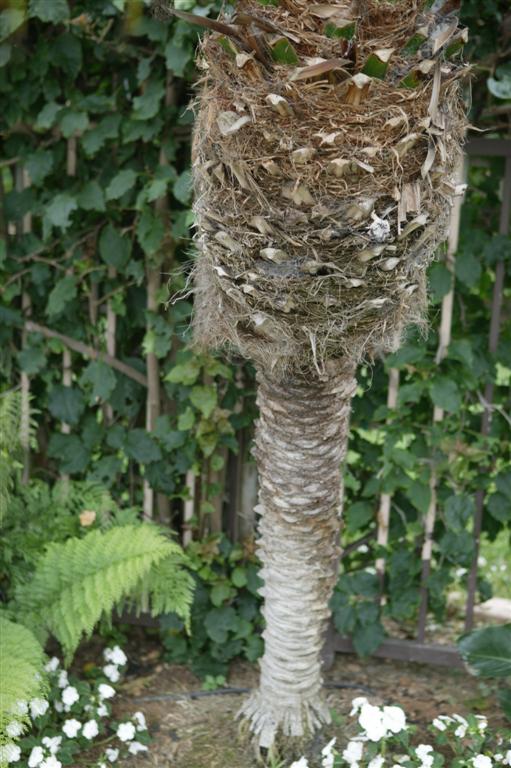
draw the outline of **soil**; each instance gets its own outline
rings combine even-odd
[[[130,714],[139,709],[145,713],[153,739],[148,757],[136,758],[136,767],[180,768],[262,768],[235,719],[242,700],[241,694],[204,693],[200,680],[186,668],[158,662],[160,650],[155,647],[142,655],[145,671],[128,677],[122,688],[117,707],[118,714]],[[462,670],[377,659],[362,660],[350,655],[337,655],[334,665],[326,675],[326,683],[341,686],[326,690],[335,723],[301,751],[314,759],[328,740],[336,735],[341,745],[352,730],[349,715],[352,699],[363,694],[376,704],[398,704],[405,710],[409,721],[417,726],[420,736],[425,737],[427,724],[438,714],[478,712],[485,714],[493,725],[502,725],[497,702],[491,688]],[[228,687],[251,688],[257,684],[257,666],[242,662],[233,663],[227,683]],[[134,768],[135,761],[133,757],[124,768]],[[281,765],[290,765],[293,755]],[[198,693],[198,698],[190,698],[192,692]]]

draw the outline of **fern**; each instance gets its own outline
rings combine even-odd
[[[42,647],[30,630],[5,618],[0,615],[0,744],[10,741],[6,734],[6,726],[14,719],[26,726],[28,722],[28,717],[17,709],[18,702],[26,702],[31,699],[41,697],[46,692],[46,685],[41,673],[43,668],[44,654]]]
[[[150,611],[153,617],[169,613],[175,613],[183,620],[188,631],[190,631],[190,613],[193,600],[193,594],[195,583],[193,577],[182,566],[188,562],[185,556],[171,555],[153,566],[147,576],[141,582],[137,590],[133,594],[130,602],[134,604],[136,609],[144,608]]]
[[[16,473],[21,466],[17,459],[21,444],[20,438],[22,415],[22,406],[21,393],[14,391],[9,391],[0,395],[0,522],[3,521],[13,490]],[[35,433],[35,423],[29,413],[29,440],[33,444]]]
[[[33,578],[17,590],[17,601],[23,623],[41,627],[44,632],[53,634],[61,643],[67,659],[71,658],[82,636],[90,636],[96,624],[102,616],[108,616],[132,595],[139,606],[146,599],[153,600],[155,606],[170,606],[186,619],[189,615],[192,583],[182,570],[183,554],[179,546],[164,536],[154,525],[143,524],[116,527],[107,531],[94,530],[82,539],[72,539],[60,544],[51,544],[37,565]],[[167,587],[163,584],[161,576],[166,573],[169,577]],[[169,560],[163,571],[158,569],[165,560]],[[171,592],[175,586],[177,591],[175,597]]]

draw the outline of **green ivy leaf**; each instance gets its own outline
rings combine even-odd
[[[45,368],[46,364],[46,357],[43,349],[39,347],[25,347],[18,355],[18,361],[21,369],[28,375],[35,375]]]
[[[192,49],[185,49],[177,45],[175,41],[172,38],[166,45],[164,53],[166,61],[166,65],[167,69],[171,70],[176,77],[182,77],[187,64],[192,60],[193,56]]]
[[[25,163],[25,167],[30,177],[31,183],[37,186],[52,172],[54,165],[54,157],[52,152],[48,150],[38,150],[27,157]]]
[[[455,273],[457,278],[468,287],[472,287],[478,283],[481,277],[482,269],[480,261],[472,251],[465,249],[460,249],[456,258]]]
[[[446,266],[442,263],[434,263],[429,271],[429,281],[430,293],[435,301],[440,302],[451,290],[453,286],[453,278],[452,274]]]
[[[56,195],[46,209],[44,215],[45,222],[50,226],[54,226],[61,229],[67,229],[71,224],[71,214],[78,208],[78,204],[76,198],[67,193],[61,193]]]
[[[175,198],[184,205],[186,205],[190,202],[192,195],[192,176],[190,171],[184,171],[177,179],[173,187],[173,193]]]
[[[230,606],[223,606],[214,608],[205,615],[204,626],[210,639],[217,643],[222,644],[227,642],[229,632],[236,632],[238,625],[238,618],[235,609]]]
[[[129,261],[131,256],[131,241],[127,235],[123,236],[112,224],[107,224],[102,231],[99,240],[99,253],[102,259],[106,264],[119,270],[124,269]]]
[[[504,524],[511,522],[511,502],[509,498],[501,492],[497,492],[489,497],[487,504],[488,510],[494,519]]]
[[[0,40],[3,40],[15,32],[24,22],[26,17],[23,10],[14,8],[8,8],[0,12]]]
[[[457,385],[453,380],[445,377],[438,377],[432,384],[430,388],[430,395],[435,406],[449,412],[456,412],[460,409],[462,402],[461,394]]]
[[[42,109],[37,116],[34,125],[35,129],[42,131],[47,130],[52,127],[55,123],[57,116],[63,107],[54,101],[49,101]]]
[[[179,431],[186,431],[190,430],[193,426],[195,422],[195,414],[192,408],[188,406],[185,411],[180,414],[178,418],[177,426]]]
[[[46,308],[46,314],[51,317],[59,314],[64,310],[68,303],[74,300],[77,294],[77,281],[75,275],[66,275],[57,282],[51,292],[48,298],[48,302]]]
[[[136,230],[137,238],[146,256],[152,256],[158,251],[165,233],[165,229],[163,220],[152,212],[150,208],[146,208],[140,216]]]
[[[98,400],[107,402],[116,385],[116,377],[115,373],[111,367],[102,361],[91,361],[85,369],[80,379],[80,385],[91,386],[90,401],[92,405]]]
[[[29,9],[29,16],[33,18],[39,18],[41,21],[55,24],[69,19],[70,13],[67,0],[30,0]]]
[[[134,186],[137,178],[137,173],[131,169],[123,169],[115,175],[106,189],[106,200],[112,200],[119,199]]]
[[[227,600],[231,598],[232,594],[232,589],[228,583],[223,582],[215,585],[211,591],[210,596],[211,601],[215,607],[219,607]]]
[[[143,429],[136,428],[129,431],[124,444],[124,449],[129,457],[142,464],[147,464],[152,462],[161,460],[162,457],[160,449],[154,439]]]
[[[191,358],[183,363],[176,364],[165,377],[165,381],[172,383],[188,386],[195,384],[200,374],[201,368],[200,363],[195,358]]]
[[[82,133],[85,131],[89,123],[88,113],[75,111],[65,111],[64,114],[60,117],[59,122],[62,133],[62,135],[66,138]]]
[[[217,389],[213,386],[196,386],[191,390],[190,397],[190,401],[203,415],[206,419],[210,417],[217,405]]]
[[[83,473],[87,468],[90,458],[90,453],[78,436],[55,433],[51,435],[48,447],[48,455],[52,458],[60,460],[60,469],[63,473],[68,474]]]
[[[157,115],[160,109],[161,101],[165,93],[165,84],[163,80],[152,79],[146,83],[143,94],[135,98],[133,101],[134,110],[132,116],[133,120],[140,120],[145,121],[149,120]]]
[[[474,502],[472,498],[466,495],[451,495],[444,503],[444,515],[447,527],[450,531],[459,532],[465,530],[468,521],[472,519],[474,514]]]
[[[84,185],[77,198],[78,208],[88,211],[95,211],[102,212],[106,210],[106,207],[104,193],[97,181],[90,181]]]
[[[48,401],[48,407],[51,414],[57,419],[71,425],[76,425],[79,421],[85,409],[85,403],[82,392],[79,389],[62,385],[57,385],[52,388],[49,394]]]
[[[93,128],[84,133],[81,139],[81,145],[87,155],[92,156],[98,152],[104,145],[108,139],[114,139],[118,137],[121,120],[121,115],[117,114],[112,114],[106,116]]]
[[[78,37],[71,32],[66,32],[56,39],[52,46],[52,58],[54,65],[61,68],[67,75],[74,79],[79,73],[81,69],[83,61],[81,43]]]

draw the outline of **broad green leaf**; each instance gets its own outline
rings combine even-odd
[[[50,438],[48,449],[48,455],[52,458],[59,460],[59,468],[63,473],[68,474],[82,473],[86,470],[90,460],[90,452],[77,435],[72,435],[53,433]]]
[[[31,183],[37,186],[52,172],[54,165],[54,156],[52,152],[48,150],[38,150],[27,157],[25,163],[25,167],[30,177]]]
[[[162,457],[160,449],[156,442],[146,430],[137,428],[128,431],[127,437],[123,447],[129,457],[142,464],[150,463],[155,461],[159,461]]]
[[[44,218],[49,225],[62,229],[67,229],[71,224],[71,215],[78,207],[76,198],[67,193],[61,193],[56,195],[47,207],[44,214]]]
[[[61,35],[54,42],[52,46],[52,60],[53,64],[59,67],[69,76],[73,78],[77,77],[81,69],[83,61],[81,41],[76,35],[69,31]]]
[[[470,497],[466,495],[452,495],[444,502],[444,516],[448,530],[458,532],[465,530],[467,523],[473,518],[474,510],[474,500]]]
[[[30,0],[29,7],[29,13],[30,17],[35,17],[44,22],[49,22],[54,24],[69,19],[70,13],[67,0]]]
[[[209,418],[217,406],[217,391],[215,387],[211,386],[194,386],[190,394],[190,402],[202,413],[205,418]]]
[[[99,361],[91,361],[85,369],[80,379],[80,385],[90,385],[91,388],[90,399],[92,405],[98,400],[107,402],[116,385],[116,377],[115,373],[110,366],[103,362]]]
[[[137,174],[133,169],[123,169],[115,175],[106,189],[106,200],[115,200],[120,198],[135,185]]]
[[[205,615],[204,626],[208,635],[214,642],[222,644],[227,641],[229,632],[233,632],[237,631],[239,619],[233,607],[229,606],[215,607]]]
[[[19,28],[23,24],[26,19],[24,11],[20,9],[12,8],[7,8],[0,11],[0,40],[7,38]]]
[[[113,114],[104,116],[97,125],[84,133],[80,140],[81,145],[88,156],[92,156],[98,152],[104,145],[108,139],[114,139],[118,137],[119,133],[119,128],[121,121],[121,115],[117,114]]]
[[[287,38],[280,38],[272,47],[272,57],[274,61],[280,64],[295,65],[299,63],[299,58],[294,48]]]
[[[64,108],[55,101],[49,101],[42,109],[37,116],[35,122],[34,126],[36,130],[47,130],[55,124],[56,118],[59,112]]]
[[[66,275],[56,283],[49,295],[45,313],[50,317],[60,314],[64,310],[68,303],[74,300],[77,294],[77,281],[75,275]]]
[[[493,518],[504,524],[511,522],[511,502],[510,498],[499,491],[488,498],[487,505],[488,510]]]
[[[464,660],[475,674],[484,677],[493,677],[502,678],[511,676],[511,624],[496,626],[491,626],[476,630],[461,637],[458,642],[460,652]]]
[[[474,286],[480,280],[482,269],[480,259],[470,250],[464,249],[460,249],[456,258],[455,271],[457,278],[468,287]]]
[[[233,591],[229,584],[225,582],[215,585],[211,591],[210,596],[211,601],[215,607],[219,607],[227,600],[233,595]]]
[[[91,181],[86,183],[78,195],[77,200],[79,208],[89,211],[95,211],[102,212],[106,210],[106,207],[104,193],[97,181]]]
[[[59,122],[62,133],[62,135],[66,138],[82,133],[86,130],[89,124],[89,119],[87,113],[76,111],[67,111],[60,117]]]
[[[178,178],[174,184],[173,191],[174,196],[177,200],[185,205],[189,204],[192,194],[192,176],[190,171],[184,171]]]
[[[43,370],[46,365],[46,357],[43,349],[39,347],[25,347],[18,355],[18,361],[21,368],[27,375],[34,375]]]
[[[71,425],[76,425],[79,421],[85,409],[85,403],[82,392],[78,389],[74,387],[69,387],[62,385],[57,385],[52,388],[49,394],[48,401],[48,407],[50,412],[53,416],[61,421]]]
[[[136,97],[133,101],[134,110],[132,116],[134,120],[141,120],[146,121],[156,116],[160,109],[162,99],[165,93],[165,84],[163,80],[158,80],[154,79],[148,81],[141,96]]]
[[[374,505],[370,502],[360,501],[347,505],[346,510],[347,529],[349,533],[354,533],[368,524],[375,516],[375,512]]]
[[[511,75],[507,75],[501,79],[496,79],[492,77],[488,78],[487,83],[488,89],[492,95],[499,99],[506,100],[511,100]]]
[[[452,379],[443,376],[437,378],[432,384],[430,388],[430,394],[433,402],[437,407],[449,412],[455,412],[460,409],[462,402],[462,397],[459,389],[457,385]]]
[[[99,240],[99,253],[102,259],[106,264],[115,268],[121,270],[126,266],[130,259],[132,246],[131,241],[128,235],[122,236],[120,232],[111,224],[107,224],[102,231]]]
[[[434,300],[438,302],[442,300],[451,291],[453,284],[453,278],[452,274],[446,266],[442,263],[434,263],[429,272],[429,285],[431,294]]]
[[[179,363],[172,368],[165,378],[165,380],[172,383],[181,384],[188,386],[195,384],[200,374],[201,367],[199,362],[195,358],[191,358],[183,363]]]
[[[183,412],[179,415],[177,424],[178,430],[183,431],[187,431],[191,429],[194,425],[195,421],[195,414],[192,408],[188,406]]]
[[[361,626],[357,625],[352,637],[354,647],[357,654],[362,657],[367,657],[375,652],[385,639],[385,633],[382,626],[379,621],[371,624]]]
[[[147,256],[154,255],[159,249],[163,239],[165,232],[164,222],[160,216],[154,214],[151,209],[146,208],[142,213],[139,219],[136,230],[137,238],[143,250]]]
[[[182,77],[187,64],[193,59],[193,50],[190,48],[185,48],[178,46],[174,40],[170,40],[167,44],[164,52],[166,60],[166,65],[167,69],[171,70],[175,76]]]

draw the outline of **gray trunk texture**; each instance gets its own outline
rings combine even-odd
[[[265,628],[264,632],[265,650],[261,663],[260,687],[243,706],[240,714],[246,718],[261,747],[270,748],[279,732],[286,736],[299,737],[313,732],[329,721],[329,711],[322,694],[322,670],[321,653],[330,616],[329,603],[337,576],[342,499],[341,464],[345,456],[352,398],[356,388],[353,365],[348,363],[344,369],[337,369],[324,380],[315,379],[312,374],[306,378],[278,379],[258,371],[258,401],[260,416],[256,430],[255,456],[258,464],[260,483],[258,514],[260,514],[258,552],[262,568]]]

